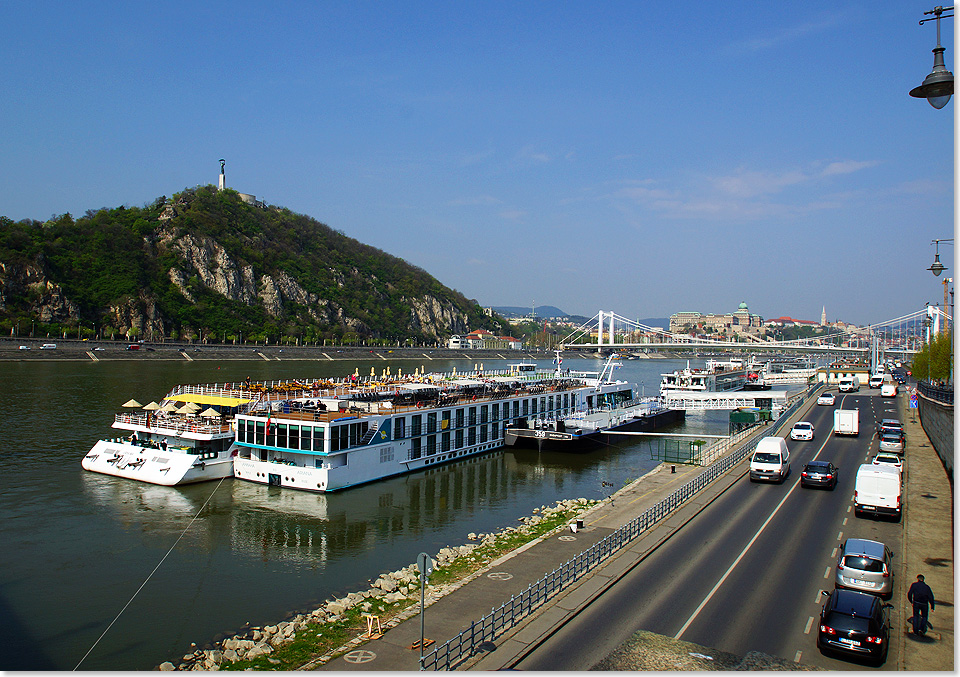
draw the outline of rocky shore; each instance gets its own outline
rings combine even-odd
[[[367,640],[361,634],[330,645],[330,639],[344,633],[357,635],[356,621],[367,613],[387,618],[380,626],[385,631],[419,612],[420,578],[415,563],[398,570],[382,574],[364,590],[331,600],[311,612],[297,614],[278,624],[245,628],[232,636],[205,645],[185,654],[176,664],[168,660],[156,667],[161,671],[188,670],[212,671],[227,667],[240,668],[242,663],[263,659],[274,669],[283,670],[321,664]],[[468,533],[466,544],[442,548],[435,557],[433,579],[442,582],[426,585],[425,604],[428,606],[475,577],[505,554],[556,531],[598,502],[584,498],[560,500],[555,504],[534,509],[533,515],[519,518],[520,525],[506,527],[494,533],[484,534]],[[306,661],[274,656],[300,638],[316,646],[316,652],[307,647]],[[352,620],[354,627],[343,627]]]

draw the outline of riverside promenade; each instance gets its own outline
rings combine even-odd
[[[900,612],[894,618],[909,617],[906,589],[922,572],[939,602],[929,618],[933,627],[923,639],[910,635],[906,624],[891,627],[891,641],[899,648],[897,670],[954,671],[954,615],[952,489],[945,472],[916,417],[907,411],[905,395],[897,397],[907,436],[903,552],[898,559],[899,588],[892,601]],[[426,606],[424,636],[441,644],[472,620],[479,619],[551,571],[647,510],[705,470],[701,467],[662,464],[582,515],[583,528],[574,533],[551,533],[504,556],[462,582],[455,590]],[[620,576],[708,506],[747,472],[748,461],[740,462],[601,565],[536,610],[461,664],[456,669],[485,670],[508,669],[530,648],[611,586]],[[300,669],[344,671],[418,671],[419,651],[411,648],[420,640],[420,616],[415,614],[372,641],[358,641],[347,652],[325,663],[313,660]],[[642,632],[643,651],[618,657],[617,670],[718,670],[801,670],[810,668],[779,658],[755,653],[708,663],[691,659],[690,644]],[[761,427],[753,435],[769,435],[769,428]],[[804,407],[790,422],[803,416]],[[437,644],[425,647],[428,654]]]

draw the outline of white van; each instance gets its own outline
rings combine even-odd
[[[778,482],[782,483],[790,473],[789,453],[785,439],[781,437],[765,437],[759,441],[750,461],[750,482],[762,480]]]
[[[851,376],[849,377],[843,377],[839,379],[838,388],[840,392],[849,392],[858,391],[860,383],[858,376]]]
[[[902,489],[900,472],[895,468],[882,465],[863,464],[859,467],[856,478],[854,501],[855,515],[859,517],[866,514],[885,515],[891,516],[900,521],[902,506]]]
[[[884,376],[882,373],[878,373],[871,376],[869,380],[869,388],[879,388],[883,384],[884,380]]]
[[[892,382],[889,383],[885,382],[881,385],[880,393],[881,397],[896,397],[898,393],[897,384]]]

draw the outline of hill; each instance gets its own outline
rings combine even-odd
[[[45,222],[0,218],[0,332],[25,334],[24,327],[34,326],[35,335],[123,336],[158,340],[162,337],[186,339],[212,336],[219,340],[304,341],[334,340],[394,344],[412,339],[419,342],[483,327],[500,334],[504,325],[499,318],[487,316],[477,303],[446,287],[423,270],[385,252],[359,242],[311,218],[283,208],[246,203],[237,192],[206,186],[187,190],[144,207],[92,210],[76,220],[68,213]]]
[[[510,318],[527,317],[531,314],[531,307],[505,306],[497,306],[492,309],[501,316]],[[554,306],[536,306],[533,310],[538,318],[573,317]]]

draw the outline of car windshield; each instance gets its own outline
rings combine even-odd
[[[899,436],[895,434],[884,434],[881,441],[888,442],[892,442],[899,443]]]
[[[780,458],[779,454],[758,452],[754,455],[753,459],[755,462],[766,463],[780,463]]]
[[[794,429],[797,430],[808,430],[813,427],[812,426],[811,424],[807,423],[798,423],[794,425]]]
[[[875,460],[881,463],[890,463],[899,464],[899,457],[895,456],[880,456],[878,455]]]
[[[883,573],[883,565],[882,561],[867,557],[858,555],[848,555],[844,557],[844,567],[871,573]]]
[[[828,472],[829,468],[828,464],[820,462],[810,462],[805,468],[810,471],[823,472]]]

